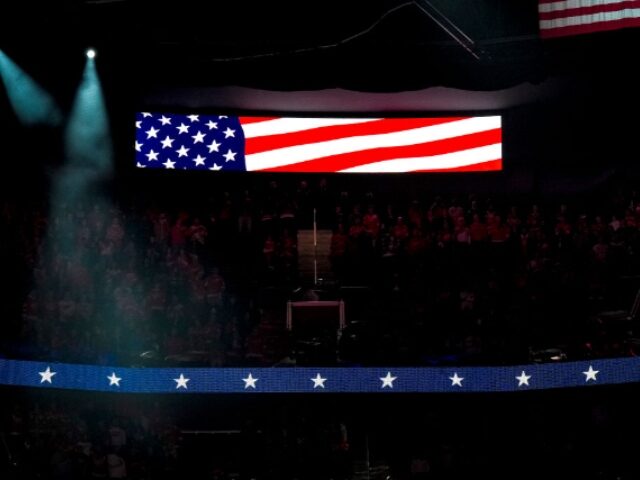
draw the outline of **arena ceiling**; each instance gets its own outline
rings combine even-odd
[[[639,38],[635,30],[565,40],[543,41],[538,38],[537,0],[457,0],[329,0],[311,3],[287,0],[272,3],[237,0],[232,2],[125,0],[67,0],[60,2],[14,2],[11,14],[0,16],[0,47],[63,100],[72,98],[82,66],[82,52],[89,44],[99,50],[98,66],[105,86],[118,93],[123,102],[166,106],[238,108],[259,111],[484,111],[568,100],[579,104],[586,101],[609,102],[611,94],[619,101],[620,92],[638,83],[630,63]]]

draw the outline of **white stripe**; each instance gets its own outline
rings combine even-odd
[[[584,25],[620,20],[627,18],[640,18],[640,8],[634,9],[627,9],[611,12],[605,12],[588,15],[584,15],[560,18],[549,20],[540,20],[540,28],[544,30],[556,28]]]
[[[406,172],[420,170],[435,170],[457,168],[494,160],[498,160],[502,158],[502,144],[495,144],[487,146],[475,148],[453,153],[423,157],[405,158],[394,160],[390,160],[363,165],[343,170],[340,172],[359,173],[393,173]]]
[[[540,13],[547,13],[578,8],[585,8],[597,6],[610,5],[622,3],[627,0],[567,0],[565,1],[558,1],[550,3],[540,3],[538,8]]]
[[[344,125],[364,123],[381,120],[379,119],[349,118],[278,118],[280,119],[268,120],[243,125],[243,130],[246,138],[253,138],[271,135],[296,132],[315,128],[339,125]]]
[[[343,138],[310,144],[292,146],[254,154],[246,155],[246,166],[249,171],[259,170],[293,164],[328,156],[350,153],[378,148],[414,145],[500,128],[501,124],[501,116],[491,116],[489,117],[477,117],[460,120],[438,125],[417,128],[390,133],[359,136]]]

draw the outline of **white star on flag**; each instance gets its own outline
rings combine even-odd
[[[149,160],[150,161],[158,160],[158,152],[154,152],[152,148],[149,152],[150,153],[145,154]]]
[[[393,383],[397,378],[398,377],[393,377],[390,372],[387,372],[387,375],[384,377],[380,377],[381,382],[382,380],[382,384],[381,388],[390,387],[388,388],[393,388]]]
[[[50,367],[48,366],[46,370],[43,372],[39,372],[40,377],[41,375],[41,379],[40,383],[44,383],[46,382],[50,384],[52,384],[52,377],[58,372],[55,372],[51,371]]]
[[[204,134],[200,131],[198,131],[198,133],[192,137],[194,140],[194,144],[199,143],[204,143],[204,136],[205,138],[206,134]]]
[[[186,117],[192,122],[199,122],[199,115],[190,115]]]
[[[136,121],[135,124],[137,129],[140,129],[141,127],[142,121]]]
[[[215,141],[217,140],[213,140],[211,144],[208,145],[209,151],[209,153],[212,153],[213,151],[218,152],[221,145],[222,144]]]
[[[235,139],[235,130],[234,130],[229,127],[227,127],[227,128],[224,132],[225,138],[234,137]]]
[[[176,127],[178,129],[179,133],[180,134],[184,133],[188,133],[189,129],[189,126],[188,126],[183,123],[181,123],[180,126]]]
[[[518,380],[518,387],[525,386],[529,386],[529,380],[531,377],[531,375],[526,375],[526,373],[523,369],[520,376],[518,376],[514,377]]]
[[[143,117],[147,118],[145,117],[152,117],[152,114],[148,112],[141,112],[143,116]]]
[[[143,145],[143,144],[137,141],[135,141],[135,150],[139,152],[141,152],[141,148]]]
[[[191,380],[189,378],[185,378],[183,374],[181,373],[179,377],[179,378],[173,380],[177,383],[176,388],[177,389],[182,388],[187,389],[187,382]]]
[[[205,162],[206,158],[201,156],[202,155],[197,155],[197,157],[192,160],[195,162],[195,166],[204,165],[205,165]]]
[[[107,379],[109,379],[109,386],[113,386],[114,385],[118,387],[120,387],[120,383],[119,383],[122,379],[121,377],[117,377],[114,371],[113,373],[109,376],[107,376]]]
[[[218,171],[222,169],[224,167],[217,165],[215,162],[212,167],[209,168],[209,170],[214,171]]]
[[[160,119],[158,119],[162,124],[163,125],[171,124],[171,118],[163,115],[162,116]]]
[[[168,148],[172,148],[172,144],[174,141],[174,139],[173,139],[168,136],[167,135],[165,139],[161,141],[162,147],[163,149]]]
[[[167,159],[167,161],[163,163],[166,169],[175,169],[175,163],[177,162],[172,161],[169,159]]]
[[[449,377],[449,378],[452,382],[451,386],[456,386],[462,387],[462,382],[464,379],[464,377],[459,377],[456,371],[452,377]]]
[[[209,130],[216,129],[218,128],[217,123],[218,122],[212,122],[214,121],[210,120],[209,121],[206,125],[208,126]]]
[[[590,364],[588,371],[582,372],[586,377],[585,382],[587,382],[590,380],[597,381],[596,375],[600,372],[598,370],[594,370],[592,366]]]
[[[250,388],[256,389],[256,382],[260,379],[256,378],[253,378],[251,373],[250,372],[248,376],[249,377],[241,379],[245,382],[245,389]]]
[[[235,161],[235,157],[237,153],[238,152],[233,152],[229,149],[227,153],[222,155],[225,159],[225,162],[234,161]]]
[[[152,137],[157,138],[157,133],[161,130],[156,129],[153,127],[152,127],[148,130],[144,132],[147,134],[147,139],[151,138]]]
[[[319,387],[324,389],[325,388],[324,383],[327,379],[328,378],[323,378],[318,372],[316,376],[317,377],[309,379],[314,383],[313,389]]]
[[[191,149],[185,147],[183,144],[180,149],[176,150],[176,153],[178,153],[179,158],[185,156],[187,156],[188,152]]]

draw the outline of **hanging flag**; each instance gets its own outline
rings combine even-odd
[[[500,116],[436,118],[328,118],[260,117],[140,112],[136,119],[136,161],[139,168],[224,171],[341,172],[480,171],[502,170],[502,139],[501,120]]]
[[[540,33],[542,38],[549,38],[603,31],[615,30],[629,27],[640,26],[640,0],[567,0],[563,1],[545,0],[539,0],[539,17]]]

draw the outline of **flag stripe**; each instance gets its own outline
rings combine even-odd
[[[475,172],[482,171],[486,172],[491,171],[498,171],[502,170],[502,159],[490,160],[492,161],[483,162],[475,164],[458,167],[439,169],[417,170],[416,172],[442,173],[455,172]]]
[[[248,125],[253,123],[257,123],[270,121],[278,119],[282,117],[239,117],[242,124],[244,125]]]
[[[399,173],[403,172],[451,169],[458,167],[468,166],[501,158],[502,153],[501,144],[496,144],[447,154],[421,157],[406,158],[370,163],[356,167],[340,170],[341,172],[364,173]]]
[[[497,116],[489,117],[475,117],[433,126],[422,127],[399,132],[336,139],[315,144],[288,147],[246,156],[247,169],[254,171],[295,164],[316,159],[320,156],[324,158],[342,154],[359,152],[381,148],[420,144],[500,128],[501,119]]]
[[[552,38],[574,35],[617,30],[623,28],[636,27],[640,27],[640,18],[633,19],[623,19],[618,21],[606,22],[599,24],[589,24],[564,27],[558,27],[551,29],[545,30],[541,32],[542,37],[547,39]]]
[[[384,119],[374,122],[352,125],[344,125],[314,128],[308,130],[292,133],[283,133],[275,135],[252,138],[248,137],[245,129],[246,144],[245,149],[245,155],[254,154],[286,147],[316,143],[342,138],[376,134],[389,133],[416,128],[441,124],[461,120],[462,116],[454,118],[418,118]]]
[[[640,0],[575,0],[559,1],[539,0],[539,21],[540,33],[543,38],[547,38],[626,28],[640,25]]]
[[[603,14],[611,12],[623,12],[627,10],[640,8],[640,0],[633,0],[625,2],[625,8],[621,10],[620,5],[613,4],[597,5],[574,8],[563,10],[556,10],[546,11],[540,10],[539,15],[541,20],[553,20],[559,18],[563,18],[587,16],[594,16],[599,14]]]
[[[404,158],[426,157],[430,156],[441,155],[452,152],[470,149],[475,147],[492,145],[501,143],[501,129],[493,129],[487,131],[414,145],[381,148],[337,155],[329,157],[322,157],[311,161],[267,169],[266,171],[274,172],[283,171],[308,172],[317,172],[323,168],[332,171],[339,171],[375,162],[379,162]]]
[[[240,123],[243,124],[243,129],[245,134],[245,138],[251,138],[297,132],[322,127],[340,125],[347,125],[380,121],[380,119],[362,118],[281,118],[274,120],[247,124],[244,128],[244,122],[248,117],[239,117]]]
[[[539,0],[539,12],[545,12],[574,9],[586,7],[610,5],[618,6],[637,1],[638,0],[566,0],[562,1],[554,0]]]
[[[592,24],[603,22],[613,22],[627,19],[640,18],[640,8],[628,9],[610,12],[605,12],[587,15],[581,15],[557,18],[550,20],[540,20],[540,27],[542,30],[554,28],[558,28]]]

